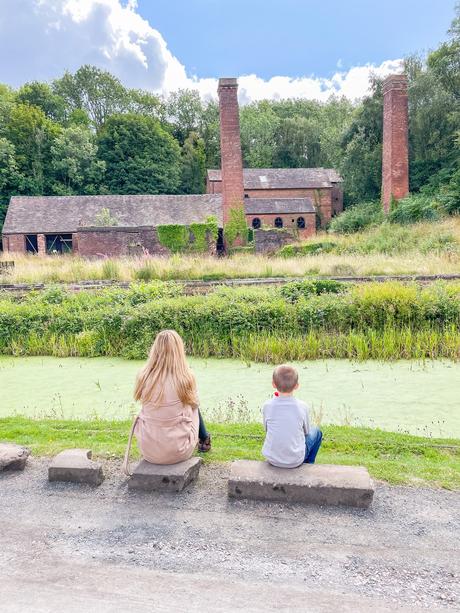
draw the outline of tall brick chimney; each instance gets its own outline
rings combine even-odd
[[[398,200],[408,195],[409,191],[408,132],[408,106],[407,79],[405,75],[391,75],[384,80],[383,87],[383,145],[382,168],[382,202],[385,212],[389,211],[390,204],[392,197]]]
[[[244,195],[243,174],[238,101],[237,95],[238,87],[237,78],[220,78],[218,88],[220,115],[221,159],[223,214],[224,225],[229,221],[231,208],[239,205],[244,207]]]

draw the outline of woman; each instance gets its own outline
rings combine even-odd
[[[142,402],[142,408],[132,427],[126,452],[123,468],[125,473],[129,475],[128,466],[132,435],[135,434],[142,456],[149,462],[157,464],[174,464],[190,459],[198,443],[200,452],[208,452],[211,447],[211,439],[206,429],[198,408],[198,399],[195,378],[187,363],[183,340],[175,330],[164,330],[158,334],[151,348],[147,362],[137,376],[134,394],[134,400]]]

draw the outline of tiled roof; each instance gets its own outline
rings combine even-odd
[[[315,211],[312,200],[309,198],[291,198],[279,199],[251,198],[245,198],[245,211],[247,215],[280,214],[314,213]]]
[[[220,194],[202,195],[117,195],[32,197],[16,196],[11,198],[3,228],[3,234],[24,233],[74,233],[78,227],[98,225],[97,218],[103,209],[108,209],[111,217],[116,219],[119,227],[153,226],[176,223],[187,224],[204,221],[208,216],[215,215],[222,225],[222,207]]]
[[[331,187],[331,183],[342,182],[342,179],[335,169],[316,168],[270,168],[268,169],[243,169],[244,185],[244,189],[289,189]],[[221,170],[211,169],[207,171],[208,180],[212,181],[222,181]]]

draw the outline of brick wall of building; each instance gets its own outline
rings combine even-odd
[[[237,79],[220,79],[218,88],[220,116],[221,157],[222,179],[223,209],[223,218],[224,224],[229,221],[231,207],[241,206],[244,198],[243,185],[243,174],[238,101],[237,95],[238,89]]]
[[[311,199],[315,207],[321,218],[321,226],[325,227],[332,217],[332,188],[317,189],[307,188],[297,188],[295,189],[268,189],[246,190],[245,193],[252,198],[303,198],[307,197]]]
[[[297,236],[289,230],[282,230],[275,229],[271,230],[257,230],[254,232],[255,252],[258,253],[274,253],[287,244],[290,244],[296,242]]]
[[[398,200],[408,195],[409,191],[408,131],[408,106],[407,79],[405,75],[391,75],[384,81],[383,88],[384,107],[383,116],[383,142],[382,165],[382,201],[384,209],[388,213],[392,197]]]
[[[161,245],[158,239],[155,228],[128,228],[108,227],[106,228],[85,228],[79,229],[76,235],[79,255],[83,257],[100,257],[103,255],[111,257],[117,257],[129,255],[142,255],[145,249],[152,255],[168,255],[170,251]]]
[[[13,235],[3,236],[3,248],[5,252],[16,253],[24,253],[26,249],[25,248],[25,235],[21,234],[16,234],[18,235]]]
[[[253,227],[252,223],[255,218],[260,219],[262,226],[265,228],[275,227],[275,219],[279,217],[283,220],[283,229],[295,230],[299,238],[304,239],[308,238],[316,234],[316,213],[305,213],[301,214],[295,213],[297,214],[280,214],[246,215],[247,222],[249,227]],[[301,229],[297,229],[297,218],[303,217],[305,221],[305,228]]]

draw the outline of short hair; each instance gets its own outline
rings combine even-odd
[[[281,365],[276,367],[273,373],[273,381],[278,391],[284,393],[289,393],[294,390],[298,383],[298,374],[295,368],[291,366],[287,365]]]

